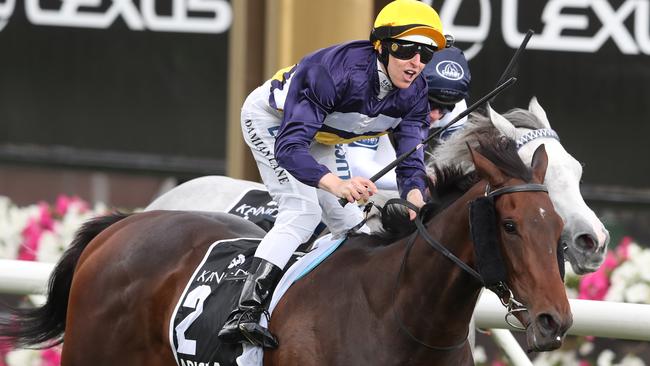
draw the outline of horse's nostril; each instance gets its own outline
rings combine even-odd
[[[595,241],[591,236],[586,234],[583,234],[579,236],[576,240],[579,246],[589,251],[593,251],[597,249],[597,245]]]
[[[540,331],[543,335],[548,336],[556,335],[559,330],[559,324],[552,315],[544,313],[545,314],[539,314],[537,318]]]

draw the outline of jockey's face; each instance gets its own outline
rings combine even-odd
[[[444,117],[445,114],[441,109],[437,108],[436,109],[432,109],[429,113],[429,118],[431,123],[435,122]]]
[[[425,66],[421,61],[419,53],[416,53],[412,58],[405,60],[399,59],[389,54],[387,72],[394,86],[401,89],[408,88],[417,77],[421,73]]]

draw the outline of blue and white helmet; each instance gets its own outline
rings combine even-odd
[[[469,87],[471,80],[471,76],[468,63],[462,51],[455,47],[448,47],[440,50],[434,53],[432,60],[428,63],[422,73],[428,85],[428,94],[431,101],[441,104],[454,104],[468,97]]]

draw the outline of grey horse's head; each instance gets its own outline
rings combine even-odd
[[[561,239],[562,243],[566,248],[566,257],[577,274],[593,272],[603,263],[610,237],[603,224],[585,202],[581,194],[579,186],[582,173],[582,165],[564,149],[556,133],[552,130],[545,112],[536,98],[531,98],[528,110],[520,109],[513,109],[502,115],[488,107],[488,116],[473,113],[464,129],[445,141],[434,150],[428,159],[428,170],[433,171],[435,165],[461,164],[467,172],[473,169],[466,146],[466,142],[473,146],[477,145],[477,138],[482,134],[497,134],[504,135],[518,142],[520,156],[526,164],[530,164],[534,151],[539,145],[544,144],[549,158],[545,179],[551,199],[558,213],[564,221],[564,228]]]

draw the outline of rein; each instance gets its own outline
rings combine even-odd
[[[479,282],[483,286],[494,292],[499,298],[502,304],[506,307],[507,313],[504,320],[511,326],[517,329],[525,329],[514,323],[511,319],[516,312],[527,311],[526,307],[519,301],[515,299],[514,295],[507,285],[502,281],[492,284],[486,284],[479,272],[472,268],[455,255],[439,242],[432,237],[428,232],[418,208],[411,203],[403,199],[390,199],[384,206],[394,203],[398,203],[419,213],[418,214],[415,223],[417,231],[412,234],[408,242],[397,277],[395,288],[393,295],[393,303],[395,303],[401,277],[406,267],[406,261],[418,235],[422,237],[426,243],[434,249],[442,254]],[[537,191],[548,192],[546,185],[530,183],[505,187],[500,188],[492,191],[488,182],[485,189],[484,197],[494,198],[506,194],[521,192],[533,192]],[[427,348],[438,351],[449,351],[461,348],[466,343],[469,336],[469,328],[467,334],[461,342],[448,346],[436,346],[428,344],[420,340],[408,330],[400,318],[394,306],[393,309],[394,315],[400,329],[414,341],[419,344]]]

